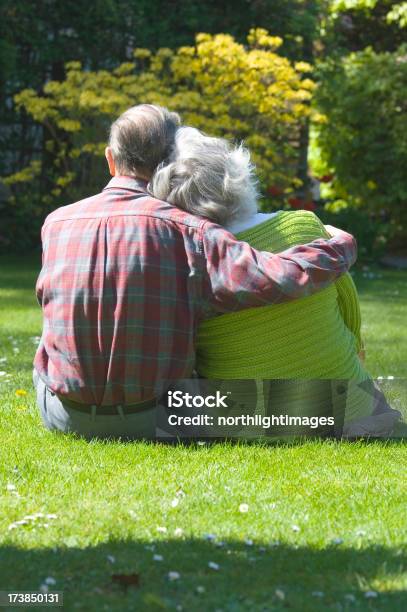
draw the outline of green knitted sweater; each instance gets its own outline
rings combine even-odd
[[[315,294],[286,303],[248,309],[211,318],[200,325],[196,338],[197,372],[206,378],[223,379],[351,379],[355,382],[366,380],[369,376],[362,366],[357,354],[361,347],[360,329],[361,325],[360,309],[356,289],[350,274],[344,274],[335,283]],[[237,238],[245,241],[258,250],[277,253],[299,244],[304,244],[328,235],[322,223],[316,215],[307,211],[289,212],[283,211],[260,224],[237,234]],[[369,413],[370,407],[360,398],[354,397],[347,418]]]

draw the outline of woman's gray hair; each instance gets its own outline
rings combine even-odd
[[[120,173],[133,176],[143,175],[149,178],[156,169],[158,165],[168,158],[173,147],[176,130],[180,123],[179,115],[161,106],[146,104],[141,104],[128,109],[113,123],[110,129],[109,143],[116,166]]]
[[[205,217],[219,224],[225,224],[238,219],[243,219],[257,212],[257,181],[254,174],[254,167],[250,160],[250,152],[242,146],[234,146],[225,139],[209,137],[192,127],[181,127],[176,132],[174,149],[170,157],[170,163],[158,167],[149,184],[149,191],[157,198],[166,201],[193,214]]]

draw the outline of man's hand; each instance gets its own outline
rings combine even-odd
[[[359,353],[358,354],[359,359],[363,365],[364,361],[365,363],[366,353],[365,349],[361,349]]]
[[[357,252],[357,245],[356,240],[354,236],[348,232],[344,230],[331,225],[324,225],[325,229],[329,235],[331,239],[339,239],[341,242],[345,239],[349,240],[350,239],[353,243],[355,251],[355,256]],[[355,259],[356,261],[356,256]]]
[[[362,339],[360,349],[358,353],[358,356],[362,364],[365,362],[366,354],[365,346],[363,341]]]

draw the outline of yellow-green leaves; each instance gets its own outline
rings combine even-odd
[[[17,95],[16,101],[35,121],[43,125],[47,134],[47,149],[54,159],[53,181],[54,195],[59,197],[62,190],[70,190],[77,185],[76,176],[82,172],[82,158],[99,158],[103,153],[110,122],[128,107],[141,103],[161,104],[180,113],[184,122],[216,135],[226,136],[238,141],[246,141],[252,151],[261,179],[267,184],[277,180],[283,188],[293,184],[297,151],[294,145],[301,123],[309,114],[309,102],[315,85],[310,77],[311,66],[304,62],[292,63],[276,51],[282,43],[282,38],[271,36],[264,28],[250,29],[246,46],[239,43],[229,34],[197,34],[194,46],[185,46],[175,50],[163,48],[155,52],[142,48],[134,50],[134,60],[123,64],[110,71],[106,70],[95,71],[83,70],[80,62],[68,62],[66,79],[61,82],[51,81],[46,84],[41,95],[32,90],[25,90]],[[37,162],[7,180],[11,183],[28,179],[41,162]],[[100,173],[100,166],[88,163],[88,172]],[[47,168],[48,176],[53,173]]]

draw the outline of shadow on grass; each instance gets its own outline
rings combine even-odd
[[[407,595],[395,585],[407,560],[401,551],[380,546],[368,546],[359,550],[341,545],[318,550],[310,547],[264,542],[257,542],[248,546],[240,541],[228,540],[222,542],[199,539],[181,539],[153,541],[114,541],[86,548],[70,547],[76,540],[70,535],[65,546],[48,549],[25,550],[11,546],[3,546],[0,552],[2,570],[0,589],[11,591],[36,591],[47,576],[53,576],[57,584],[49,590],[64,591],[65,609],[150,610],[168,609],[199,610],[270,610],[288,608],[299,610],[351,609],[355,605],[368,609],[402,610],[407,601]],[[131,575],[138,585],[127,587],[117,585],[112,579],[113,574]],[[368,599],[365,594],[382,588],[386,590]],[[170,581],[168,572],[179,572],[179,579]],[[219,570],[209,567],[210,561],[218,565]],[[153,555],[160,555],[162,559],[154,560]]]
[[[35,294],[35,284],[29,290],[25,289],[14,290],[10,291],[8,295],[1,295],[0,300],[0,312],[3,311],[3,313],[21,311],[27,311],[28,309],[37,310],[40,308],[37,302]]]
[[[359,294],[364,302],[387,302],[402,305],[407,303],[407,271],[394,270],[390,270],[386,268],[377,267],[374,272],[382,274],[381,278],[376,278],[372,280],[363,277],[359,271],[355,274],[354,279]]]
[[[20,257],[14,256],[12,257],[0,256],[0,311],[10,311],[23,310],[34,307],[38,307],[35,294],[35,286],[41,265],[41,260],[37,253],[30,257]]]
[[[30,256],[0,256],[0,288],[5,289],[16,290],[27,289],[34,290],[35,282],[41,268],[41,254],[35,253]]]

